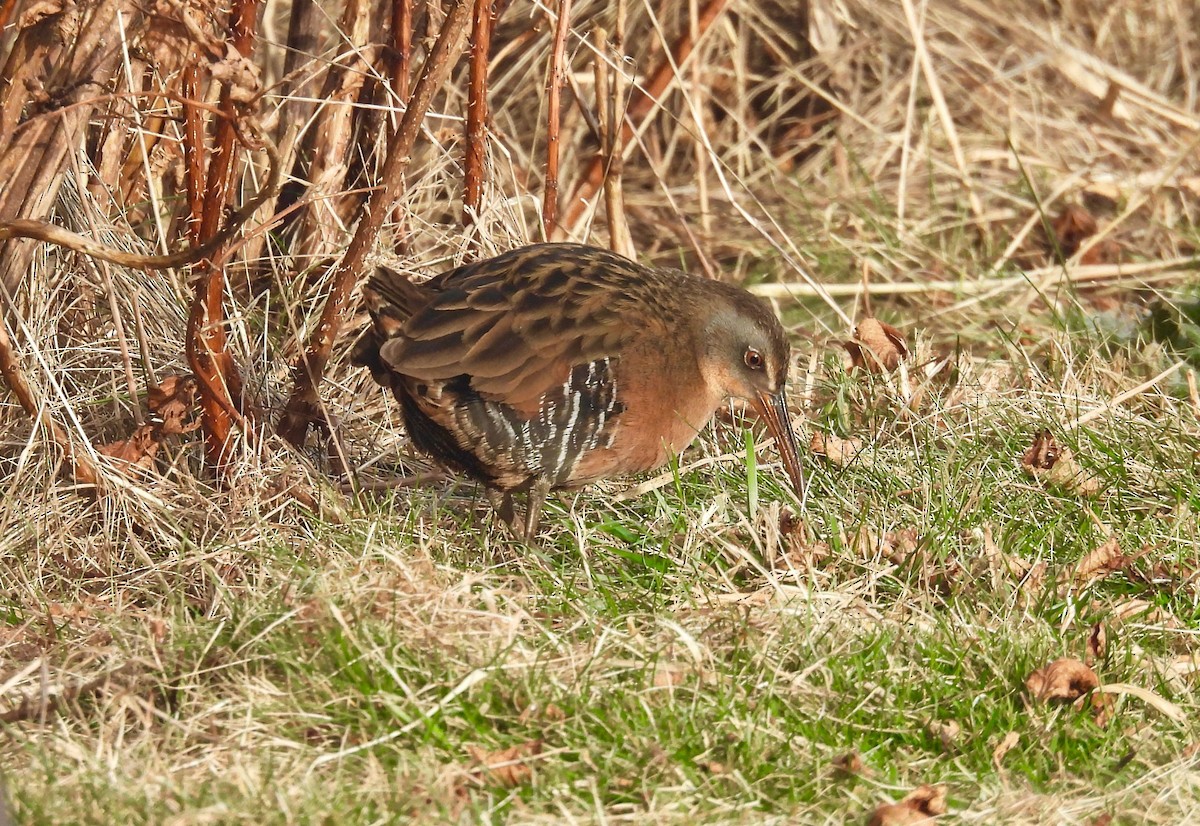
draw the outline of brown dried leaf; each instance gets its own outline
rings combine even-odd
[[[1051,225],[1058,249],[1063,259],[1069,258],[1077,252],[1083,242],[1097,232],[1098,226],[1094,216],[1080,205],[1070,204],[1065,207]]]
[[[945,790],[944,786],[922,785],[916,789],[900,801],[896,803],[882,805],[875,809],[868,821],[868,826],[912,826],[916,824],[930,824],[936,817],[946,813]]]
[[[1026,688],[1035,699],[1043,702],[1058,701],[1075,701],[1100,685],[1098,678],[1091,668],[1075,658],[1061,658],[1030,674],[1025,682]]]
[[[1161,608],[1146,600],[1134,598],[1120,603],[1112,608],[1110,614],[1113,619],[1118,622],[1127,622],[1133,620],[1148,623],[1161,623],[1171,627],[1176,627],[1178,623],[1175,618],[1165,613]]]
[[[157,435],[158,426],[153,424],[140,425],[129,438],[99,446],[97,450],[102,454],[129,464],[134,468],[148,469],[153,469],[155,456],[160,445]]]
[[[1077,565],[1074,574],[1075,582],[1085,582],[1096,576],[1101,577],[1107,573],[1117,571],[1129,564],[1129,559],[1121,550],[1118,540],[1114,536],[1110,538],[1084,556]]]
[[[1099,660],[1104,659],[1107,649],[1107,635],[1106,630],[1101,623],[1096,623],[1092,629],[1087,642],[1087,653],[1085,658],[1085,662],[1089,667]]]
[[[902,529],[886,533],[882,539],[882,549],[892,564],[901,565],[918,549],[918,535],[916,529],[912,527]]]
[[[32,4],[28,5],[22,12],[16,23],[16,29],[21,30],[34,25],[47,17],[61,13],[64,8],[64,0],[36,0]]]
[[[660,663],[655,670],[652,681],[654,688],[668,688],[681,684],[693,670],[688,665],[665,663]]]
[[[490,752],[472,745],[466,747],[469,757],[481,767],[474,772],[475,779],[511,788],[527,782],[532,776],[532,769],[525,759],[540,754],[542,749],[541,739],[525,742],[503,750]]]
[[[1042,430],[1035,438],[1030,448],[1023,454],[1021,462],[1023,468],[1027,473],[1043,482],[1079,496],[1090,496],[1099,492],[1102,486],[1101,480],[1081,467],[1074,459],[1072,451],[1068,447],[1058,445],[1048,430]]]
[[[832,765],[836,774],[845,777],[857,776],[864,774],[865,768],[861,758],[856,752],[848,752],[833,758]]]
[[[184,434],[193,431],[200,426],[199,419],[188,424],[187,421],[196,410],[198,385],[195,377],[173,375],[165,378],[159,385],[148,390],[147,399],[148,409],[162,421],[162,435]]]
[[[825,457],[830,463],[840,467],[847,466],[863,448],[862,439],[854,438],[843,439],[832,435],[815,432],[810,440],[810,452],[816,455]]]
[[[992,757],[995,767],[999,770],[1002,762],[1007,753],[1010,751],[1019,743],[1020,737],[1019,733],[1015,731],[1009,731],[998,745],[994,748]]]
[[[830,553],[828,545],[824,542],[811,540],[803,520],[797,516],[789,509],[783,509],[779,519],[779,531],[782,546],[775,563],[776,569],[795,570],[808,570],[814,565],[829,557]]]
[[[212,78],[227,85],[231,98],[235,103],[248,104],[255,100],[261,90],[258,67],[248,58],[240,54],[232,44],[228,44],[226,52],[222,59],[213,62],[210,66]]]
[[[874,318],[866,318],[857,325],[853,339],[843,345],[849,355],[850,369],[864,369],[870,372],[882,372],[895,370],[903,358],[907,357],[909,352],[902,333],[898,329]]]
[[[1005,553],[995,541],[991,524],[985,523],[982,529],[982,535],[983,555],[991,570],[1002,569],[1012,578],[1019,581],[1024,580],[1037,566],[1032,562],[1016,555]]]
[[[1091,709],[1094,721],[1098,727],[1106,728],[1113,716],[1115,705],[1115,696],[1099,692],[1093,692],[1089,697],[1078,699],[1077,706],[1087,704]]]
[[[930,720],[927,724],[927,729],[932,736],[938,739],[944,751],[949,752],[955,750],[958,738],[961,733],[961,726],[954,720],[944,721]]]

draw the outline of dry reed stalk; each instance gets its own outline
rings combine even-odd
[[[53,417],[45,406],[39,403],[22,370],[8,333],[4,315],[16,318],[16,313],[0,313],[0,376],[28,416],[43,428],[54,442],[60,447],[71,464],[74,477],[80,483],[87,485],[99,485],[100,476],[97,467],[87,455],[75,449],[65,430]],[[0,284],[0,294],[4,295],[6,308],[9,304],[7,291]]]
[[[609,52],[607,33],[602,27],[597,27],[594,34],[597,57],[594,64],[596,91],[596,110],[600,145],[598,151],[604,161],[604,195],[606,219],[609,231],[611,249],[631,259],[636,255],[625,212],[621,184],[622,157],[615,150],[616,125],[621,120],[616,110],[621,98],[623,74],[617,72],[611,84],[607,56]]]
[[[96,89],[105,87],[117,71],[121,53],[111,45],[121,41],[118,16],[130,27],[141,28],[146,18],[127,0],[100,0],[45,17],[19,31],[0,70],[0,221],[45,220],[54,206],[66,168],[66,159],[82,142],[97,105]],[[14,295],[26,277],[36,249],[34,244],[11,241],[0,245],[0,283]],[[48,105],[39,98],[44,95],[47,78],[71,78],[52,100],[49,116],[30,116]]]
[[[371,73],[373,50],[370,46],[361,47],[356,44],[370,43],[371,0],[351,0],[343,4],[338,30],[351,46],[329,66],[319,96],[321,101],[315,114],[313,126],[306,132],[298,163],[297,177],[306,182],[309,196],[302,210],[291,219],[295,222],[294,243],[288,253],[302,264],[327,258],[340,251],[344,229],[365,196],[350,184],[351,166],[358,152],[355,142],[356,123],[368,115],[368,111],[355,106]]]
[[[548,95],[547,102],[547,136],[545,178],[542,208],[543,235],[546,240],[554,240],[558,234],[559,168],[560,153],[561,93],[565,80],[565,55],[566,41],[570,26],[572,0],[559,0],[553,45],[547,76]]]
[[[318,385],[328,364],[334,341],[348,312],[350,294],[362,271],[366,255],[374,244],[387,214],[403,188],[403,177],[411,159],[411,153],[434,94],[444,83],[459,53],[471,8],[469,0],[457,0],[447,16],[435,43],[425,62],[412,97],[398,127],[389,140],[382,175],[382,185],[375,189],[360,209],[356,231],[344,255],[333,270],[330,291],[319,320],[294,372],[295,386],[282,414],[277,428],[279,435],[295,446],[303,445],[310,425],[320,420]]]
[[[712,215],[709,196],[708,177],[709,153],[706,145],[708,141],[699,139],[706,131],[702,95],[703,90],[702,75],[702,58],[691,61],[691,112],[697,139],[693,140],[694,162],[696,167],[697,199],[701,228],[706,237],[712,234]],[[699,23],[698,0],[689,0],[688,8],[689,34],[695,42],[699,42]]]
[[[623,153],[634,135],[635,125],[641,123],[657,106],[662,95],[677,77],[675,71],[690,56],[698,41],[712,26],[727,4],[728,0],[710,0],[699,12],[696,22],[694,37],[691,29],[684,33],[648,76],[646,83],[635,88],[623,120],[618,145]],[[604,175],[604,160],[598,156],[592,159],[571,196],[563,220],[567,227],[576,227],[587,211],[587,205],[602,188]]]
[[[474,0],[470,45],[468,102],[465,132],[463,222],[468,228],[477,221],[481,213],[488,145],[487,126],[488,114],[488,66],[495,12],[495,0]],[[472,253],[478,253],[478,233],[471,233],[470,240]]]

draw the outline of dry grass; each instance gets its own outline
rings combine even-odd
[[[299,455],[270,438],[245,446],[227,487],[211,483],[195,436],[165,447],[152,477],[131,478],[110,462],[99,499],[73,487],[60,449],[7,397],[0,397],[0,713],[5,723],[0,762],[19,821],[34,823],[383,822],[845,822],[927,781],[947,784],[951,819],[990,823],[1189,822],[1200,813],[1195,751],[1200,402],[1186,384],[1200,349],[1182,333],[1161,341],[1147,315],[1185,312],[1194,272],[1200,190],[1200,12],[1189,2],[945,2],[809,2],[809,31],[795,31],[783,6],[734,0],[678,74],[625,161],[625,195],[635,242],[645,260],[712,270],[774,295],[797,336],[796,393],[813,430],[862,438],[866,449],[844,468],[817,461],[805,525],[780,532],[782,491],[768,451],[749,469],[738,433],[720,426],[681,461],[712,460],[625,500],[612,485],[551,503],[543,547],[527,551],[490,530],[474,489],[452,481],[342,495],[322,443]],[[16,301],[9,329],[40,400],[84,451],[129,435],[147,376],[182,372],[188,289],[179,274],[145,275],[44,249]],[[492,70],[493,138],[481,214],[469,231],[485,254],[539,238],[545,83],[553,26],[532,27],[543,6],[515,2],[501,23]],[[262,252],[228,293],[231,350],[269,418],[290,391],[290,366],[327,289],[297,261]],[[402,228],[407,252],[379,249],[378,260],[420,276],[452,264],[471,246],[459,219],[465,64],[437,101],[409,173]],[[362,324],[346,331],[322,391],[348,461],[366,486],[431,468],[409,452],[392,401],[343,359]],[[1125,695],[1104,727],[1086,710],[1031,706],[1020,687],[1028,673],[1063,654],[1079,655],[1094,622],[1110,628],[1101,681],[1135,684],[1183,710],[1182,725]],[[877,292],[871,310],[905,330],[915,353],[901,373],[866,378],[843,370],[837,345],[865,309],[851,289],[865,274]],[[1042,427],[1069,446],[1105,489],[1093,500],[1046,488],[1021,472],[1019,457]],[[610,67],[636,81],[688,25],[688,4],[630,4],[625,44],[634,58]],[[1086,206],[1101,230],[1063,264],[1045,249],[1048,227],[1066,203]],[[592,93],[591,24],[609,4],[579,1],[566,55],[585,99]],[[95,220],[117,245],[143,245],[119,216],[68,192],[57,219],[81,230]],[[468,746],[495,753],[536,739],[542,748],[511,788],[480,769]],[[564,92],[563,191],[594,152],[584,117]],[[1134,563],[1096,582],[1072,582],[1073,565],[1111,532]],[[329,211],[313,258],[343,249],[348,232]],[[601,211],[572,228],[572,238],[607,242]],[[838,777],[831,761],[853,750],[866,766],[856,778]],[[881,538],[909,528],[920,541],[901,559]],[[1105,238],[1119,244],[1120,257],[1083,260]],[[954,721],[962,732],[947,743],[929,723]],[[1020,743],[996,763],[993,749],[1013,730]],[[313,69],[354,45],[332,40]],[[922,368],[945,356],[950,366],[931,379]],[[281,47],[262,42],[263,62],[279,61]]]

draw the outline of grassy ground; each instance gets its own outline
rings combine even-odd
[[[0,768],[19,823],[853,823],[926,783],[944,789],[947,823],[1182,823],[1200,820],[1196,638],[1200,623],[1200,412],[1194,259],[1197,240],[1196,73],[1187,4],[1023,3],[1010,19],[966,1],[929,4],[921,35],[940,85],[935,95],[914,61],[914,39],[900,4],[842,2],[813,24],[819,55],[764,79],[733,46],[757,25],[757,4],[735,3],[706,57],[734,54],[734,81],[799,94],[815,76],[841,120],[799,141],[797,157],[765,159],[765,132],[741,109],[698,127],[682,116],[652,157],[626,163],[630,210],[658,209],[644,258],[697,266],[697,251],[773,298],[795,336],[792,401],[802,433],[861,439],[861,451],[841,464],[810,454],[811,492],[801,513],[768,446],[747,462],[745,446],[760,434],[722,420],[669,473],[552,499],[537,548],[520,547],[493,526],[478,490],[452,480],[389,488],[383,482],[429,468],[410,454],[393,405],[361,372],[335,362],[324,391],[365,490],[350,496],[335,485],[321,448],[300,456],[269,440],[246,450],[227,488],[214,489],[194,440],[165,446],[153,476],[132,478],[111,467],[109,492],[92,501],[63,474],[60,452],[6,396],[0,396]],[[21,303],[25,327],[11,329],[48,409],[82,442],[108,443],[133,429],[113,331],[86,266],[72,258],[43,258]],[[279,331],[276,301],[232,291],[232,348],[268,411],[287,393],[295,341],[321,287],[298,280],[278,286],[298,328]],[[140,291],[149,350],[161,372],[181,366],[185,290],[114,271],[120,302]],[[902,328],[912,354],[899,372],[847,371],[840,344],[867,310],[854,288],[867,273],[874,314]],[[412,270],[462,253],[461,236],[429,216],[455,172],[444,162],[413,173]],[[503,189],[537,164],[506,143],[483,241],[495,249],[536,234]],[[1089,662],[1102,687],[1079,703],[1043,702],[1024,684],[1034,671],[1063,656]],[[1117,246],[1092,259],[1050,252],[1064,204],[1083,205]],[[1077,480],[1059,486],[1027,473],[1021,459],[1042,430],[1073,453]],[[703,215],[688,136],[707,127],[727,190],[711,171]],[[1135,74],[1110,114],[1100,111],[1113,65]],[[801,269],[840,289],[827,303],[800,275]],[[520,117],[498,106],[497,132],[520,134]],[[498,76],[496,100],[516,99],[513,76]],[[681,69],[679,88],[716,82]],[[672,235],[684,224],[697,231],[696,249]],[[953,131],[938,116],[939,95],[955,115]],[[1115,540],[1105,567],[1090,553]],[[545,31],[528,54],[548,53]]]
[[[780,505],[791,508],[766,451],[757,466],[757,514],[748,510],[748,467],[732,426],[698,448],[721,460],[622,505],[596,490],[552,506],[540,549],[521,549],[489,529],[467,490],[432,486],[371,498],[336,524],[310,517],[286,532],[266,519],[237,541],[178,545],[177,553],[136,562],[136,551],[65,565],[28,516],[7,511],[6,651],[13,652],[4,694],[30,700],[5,731],[9,792],[25,822],[369,822],[407,815],[420,822],[592,820],[841,822],[923,783],[945,783],[952,814],[990,822],[1084,822],[1108,812],[1125,822],[1183,823],[1196,814],[1194,639],[1197,622],[1197,410],[1151,389],[1074,432],[1058,429],[1165,362],[1144,349],[1119,377],[1088,356],[1066,352],[1053,373],[1005,358],[967,364],[953,382],[933,388],[916,416],[898,418],[899,397],[881,381],[853,381],[834,363],[813,393],[826,401],[811,425],[839,430],[849,418],[868,445],[846,468],[815,461],[804,525],[780,537]],[[1142,697],[1120,693],[1103,726],[1092,709],[1034,703],[1022,683],[1032,671],[1061,656],[1083,657],[1094,623],[1107,630],[1107,649],[1094,666],[1102,682],[1136,685],[1183,712],[1176,721]],[[1104,482],[1105,492],[1088,499],[1044,488],[1021,472],[1020,456],[1040,427],[1049,427]],[[1075,564],[1110,533],[1135,560],[1118,573],[1079,580]],[[1001,554],[1047,566],[1042,580],[1015,572],[984,545],[987,532]],[[904,560],[878,537],[916,531]],[[851,752],[862,761],[856,774],[839,776],[834,763]],[[994,750],[1012,732],[1020,739],[999,759]],[[506,758],[516,766],[483,771],[479,763]]]

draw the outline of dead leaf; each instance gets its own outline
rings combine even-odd
[[[873,318],[866,318],[859,323],[851,340],[842,344],[849,356],[849,369],[864,369],[870,372],[889,372],[896,369],[902,359],[908,356],[909,352],[902,333],[897,328]]]
[[[908,527],[886,533],[882,539],[882,550],[892,564],[901,565],[918,549],[918,535],[916,529],[912,527]]]
[[[1094,577],[1101,577],[1107,573],[1119,570],[1129,563],[1129,558],[1122,553],[1117,537],[1109,537],[1106,541],[1085,555],[1075,568],[1074,577],[1076,582],[1083,583]]]
[[[1114,816],[1108,813],[1104,813],[1091,820],[1090,826],[1111,826]]]
[[[1111,695],[1099,692],[1094,692],[1086,698],[1080,698],[1076,703],[1077,707],[1083,707],[1085,704],[1091,708],[1093,719],[1098,727],[1106,728],[1112,718],[1115,705],[1115,698]]]
[[[787,570],[807,570],[831,555],[827,542],[810,540],[805,523],[789,509],[784,509],[781,513],[778,527],[782,546],[775,562],[775,568]]]
[[[210,70],[212,78],[225,84],[231,100],[236,103],[247,104],[253,102],[261,90],[258,67],[251,60],[240,54],[232,44],[228,44],[223,57],[211,63]]]
[[[172,375],[167,377],[157,386],[149,389],[147,395],[147,407],[160,420],[163,435],[183,434],[193,431],[200,426],[199,420],[188,423],[188,419],[196,412],[198,385],[196,378],[188,376]]]
[[[491,752],[472,745],[466,747],[469,757],[480,766],[474,773],[475,779],[511,788],[527,782],[532,776],[532,769],[525,760],[541,753],[542,748],[541,739],[525,742],[503,750]]]
[[[655,670],[652,682],[655,688],[668,688],[681,684],[693,670],[689,666],[676,664],[660,663]]]
[[[932,720],[927,723],[927,729],[931,735],[938,739],[944,751],[949,752],[955,750],[958,738],[961,733],[961,727],[955,720],[943,721]]]
[[[984,523],[981,533],[983,557],[991,571],[1003,570],[1010,577],[1018,581],[1023,581],[1037,566],[1032,562],[1021,557],[1004,552],[995,541],[991,523]]]
[[[929,824],[936,817],[946,813],[945,786],[922,785],[916,789],[900,801],[896,803],[882,805],[875,809],[868,821],[868,826],[910,826],[914,824]]]
[[[1098,226],[1094,217],[1083,206],[1069,203],[1050,225],[1062,259],[1069,258],[1077,252],[1083,242],[1098,231]]]
[[[844,777],[856,776],[864,774],[865,768],[861,758],[856,752],[848,752],[833,758],[832,763],[835,773]]]
[[[1085,470],[1076,462],[1070,449],[1059,445],[1048,430],[1042,430],[1037,434],[1032,445],[1022,456],[1021,463],[1024,470],[1030,475],[1045,483],[1080,496],[1090,496],[1099,492],[1103,484],[1099,478]]]
[[[1135,620],[1146,623],[1161,623],[1169,627],[1178,627],[1178,621],[1172,616],[1166,613],[1159,607],[1144,599],[1133,598],[1122,602],[1113,607],[1110,612],[1110,616],[1116,621],[1121,623]]]
[[[1087,653],[1085,658],[1085,662],[1089,667],[1099,660],[1104,659],[1107,649],[1107,634],[1104,626],[1100,623],[1096,623],[1092,629],[1087,642]]]
[[[60,14],[64,8],[64,0],[37,0],[25,8],[16,22],[16,29],[21,30],[34,25],[49,16]]]
[[[1074,701],[1098,687],[1099,681],[1093,670],[1079,660],[1072,658],[1061,658],[1030,674],[1024,684],[1033,697],[1041,702],[1060,701]]]
[[[98,452],[126,463],[134,468],[148,470],[154,468],[154,459],[160,444],[157,436],[158,426],[154,424],[144,424],[137,428],[129,438],[98,446]]]
[[[836,436],[814,432],[810,442],[810,452],[818,456],[822,456],[833,465],[841,467],[847,466],[863,448],[862,439],[854,438],[843,439]]]
[[[1022,456],[1022,465],[1029,471],[1049,470],[1057,463],[1061,456],[1061,450],[1049,430],[1042,429],[1035,437],[1033,443]]]
[[[124,462],[132,469],[153,470],[155,458],[165,436],[186,433],[196,429],[201,424],[198,420],[189,424],[185,421],[193,414],[196,404],[197,383],[194,378],[175,375],[166,378],[159,386],[149,389],[147,396],[148,407],[155,419],[138,427],[129,438],[98,446],[97,450],[102,454]]]
[[[993,763],[999,771],[1004,757],[1019,743],[1020,737],[1019,733],[1015,731],[1009,731],[994,749],[992,755]]]

